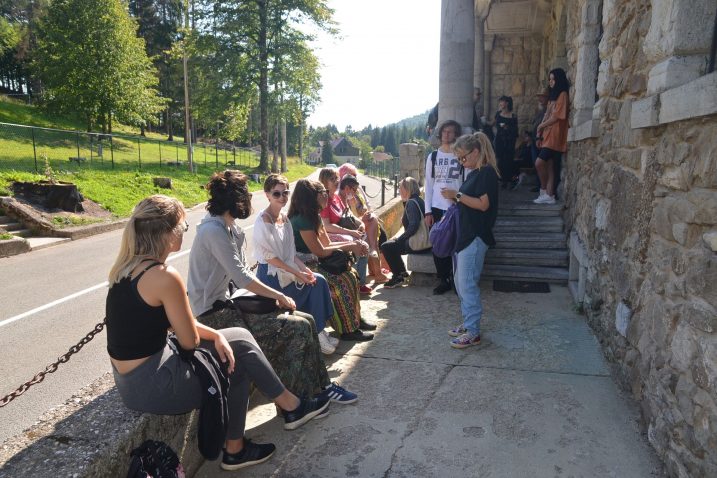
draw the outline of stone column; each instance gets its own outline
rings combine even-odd
[[[711,47],[711,36],[700,32],[712,32],[717,4],[714,0],[652,0],[650,28],[643,43],[643,50],[650,62],[654,65],[649,73],[647,89],[650,96],[696,79],[705,73],[706,59]]]
[[[474,51],[475,55],[474,64],[474,79],[473,83],[474,87],[483,90],[484,66],[484,18],[480,17],[476,15],[475,20],[475,42]]]
[[[440,67],[439,72],[439,123],[449,119],[457,120],[464,127],[470,126],[472,122],[472,107],[475,35],[474,30],[474,5],[473,0],[442,0],[441,11]]]
[[[491,108],[493,105],[494,101],[492,101],[492,79],[491,75],[492,69],[491,65],[492,59],[492,52],[495,36],[493,35],[489,35],[484,37],[484,72],[483,95],[483,113],[489,120],[492,116],[492,112]]]
[[[577,39],[578,51],[576,72],[574,81],[575,89],[573,104],[575,112],[573,124],[577,126],[593,119],[593,107],[595,103],[595,98],[598,68],[600,63],[598,45],[601,23],[600,11],[602,0],[584,0],[581,11],[581,24],[580,33]]]

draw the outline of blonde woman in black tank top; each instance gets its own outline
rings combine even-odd
[[[126,406],[135,410],[157,414],[174,414],[185,413],[200,407],[203,393],[198,379],[193,370],[166,342],[168,331],[173,331],[183,349],[190,350],[200,346],[209,350],[225,365],[231,384],[228,394],[229,421],[221,467],[229,471],[266,461],[276,451],[273,444],[256,444],[243,437],[250,380],[283,411],[286,429],[295,429],[313,418],[324,416],[328,411],[328,399],[300,399],[284,387],[250,333],[246,329],[235,328],[216,330],[197,322],[191,313],[185,285],[179,273],[165,262],[170,253],[180,250],[183,234],[188,228],[183,207],[176,199],[157,195],[143,200],[138,204],[125,228],[118,256],[109,276],[110,287],[107,299],[107,321],[108,349],[118,390]]]

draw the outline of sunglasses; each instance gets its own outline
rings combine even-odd
[[[182,228],[182,232],[186,232],[185,233],[189,230],[189,225],[187,221],[185,220],[183,225]]]
[[[288,189],[283,190],[285,191],[276,191],[276,190],[271,192],[271,196],[278,199],[279,198],[283,196],[283,197],[288,198],[290,194],[290,190]]]
[[[322,195],[326,195],[326,196],[328,195],[328,191],[324,189],[323,190],[319,190],[318,189],[317,194]]]
[[[462,156],[458,156],[457,158],[460,163],[464,163],[466,161],[468,157],[474,150],[476,149],[472,150],[468,153]]]

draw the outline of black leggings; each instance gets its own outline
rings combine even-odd
[[[164,349],[158,352],[127,374],[121,374],[113,367],[115,382],[120,395],[125,405],[131,409],[152,414],[167,415],[181,414],[200,408],[203,394],[200,382],[189,363],[183,360],[167,345]],[[238,439],[243,437],[248,403],[250,382],[254,382],[259,390],[269,398],[273,400],[285,391],[284,387],[249,331],[241,328],[230,328],[217,331],[226,338],[234,353],[235,367],[233,373],[229,377],[231,385],[228,392],[229,421],[226,439]],[[202,340],[199,346],[210,350],[219,361],[213,342]]]

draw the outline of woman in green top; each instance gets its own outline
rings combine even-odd
[[[342,250],[360,255],[367,253],[367,244],[359,240],[353,241],[331,242],[318,213],[327,205],[328,194],[321,182],[302,179],[296,183],[288,214],[293,230],[297,252],[304,255],[312,255],[317,258],[330,256],[335,250]],[[360,316],[360,307],[358,277],[352,268],[340,274],[332,274],[318,266],[318,270],[327,279],[334,307],[334,312],[331,322],[333,328],[339,333],[342,340],[366,341],[373,339],[373,334],[365,332],[361,329],[373,330],[377,326],[363,321]],[[304,260],[309,267],[317,268],[317,260]]]

